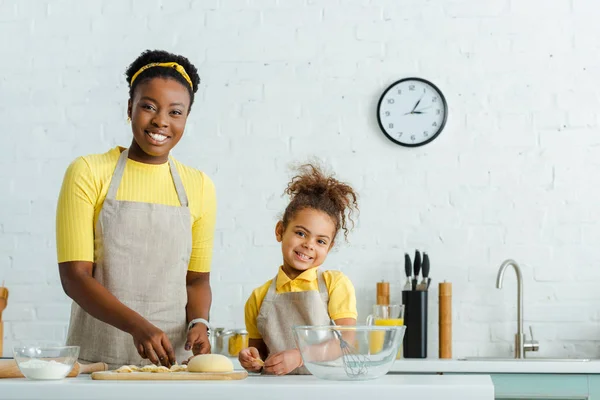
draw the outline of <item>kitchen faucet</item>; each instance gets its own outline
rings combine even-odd
[[[533,333],[530,325],[531,340],[526,340],[523,331],[523,287],[521,270],[518,264],[512,259],[506,259],[501,265],[498,272],[496,283],[497,288],[501,290],[505,271],[508,266],[512,266],[515,271],[517,279],[517,332],[515,336],[515,353],[514,357],[517,359],[524,359],[527,351],[538,351],[539,347],[539,343],[533,340]]]

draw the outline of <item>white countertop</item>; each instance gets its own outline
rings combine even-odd
[[[247,379],[236,381],[96,381],[85,375],[75,378],[70,378],[59,381],[32,381],[24,379],[0,379],[0,398],[5,399],[84,399],[88,400],[101,399],[126,399],[143,398],[144,400],[178,398],[196,398],[200,396],[207,399],[231,399],[235,398],[269,400],[281,399],[284,392],[286,400],[327,399],[338,398],[363,400],[367,398],[408,398],[422,398],[430,400],[462,400],[467,399],[490,400],[494,399],[494,388],[490,377],[485,375],[387,375],[376,380],[352,382],[338,382],[321,380],[311,376],[261,376],[251,375]]]
[[[580,361],[561,361],[535,360],[534,358],[525,360],[479,360],[475,361],[471,360],[466,361],[451,359],[402,359],[395,362],[390,370],[391,373],[478,373],[489,374],[498,373],[559,374],[600,374],[600,360]]]

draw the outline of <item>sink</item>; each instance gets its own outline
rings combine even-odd
[[[521,359],[505,357],[465,357],[457,359],[460,361],[503,361],[526,362],[589,362],[591,359],[583,358],[571,358],[533,357]]]

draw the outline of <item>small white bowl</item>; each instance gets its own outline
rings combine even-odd
[[[60,380],[65,378],[71,371],[78,358],[80,347],[76,346],[48,347],[25,346],[12,348],[15,361],[21,372],[27,378],[33,380]]]

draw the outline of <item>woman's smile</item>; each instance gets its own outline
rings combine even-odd
[[[171,137],[167,135],[164,131],[156,131],[144,130],[144,133],[147,139],[152,145],[156,146],[160,146],[165,144]]]

